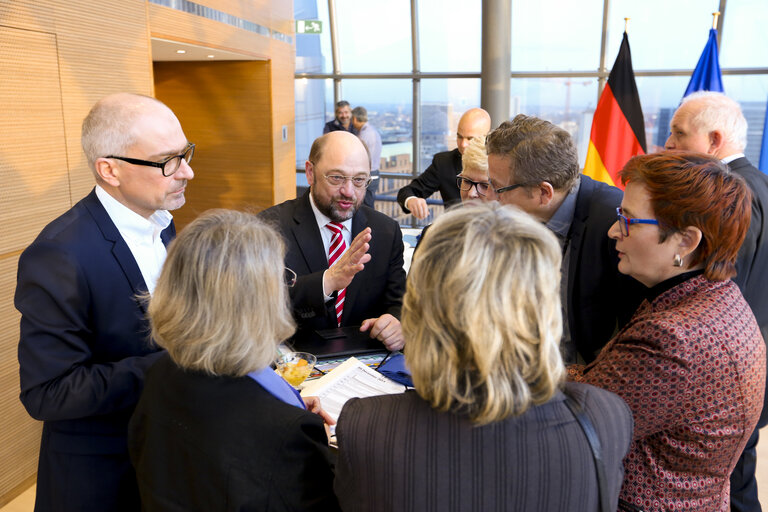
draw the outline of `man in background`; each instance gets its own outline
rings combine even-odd
[[[337,102],[335,108],[335,118],[324,125],[323,134],[335,131],[347,131],[356,135],[357,132],[351,122],[351,108],[349,102],[342,100]]]
[[[399,191],[397,199],[401,207],[406,214],[411,213],[418,219],[423,219],[430,215],[426,199],[438,189],[446,207],[459,202],[460,195],[456,180],[456,176],[462,171],[461,158],[470,141],[476,138],[481,138],[486,136],[490,130],[491,124],[490,115],[484,110],[480,108],[474,108],[465,112],[460,119],[457,129],[457,148],[453,150],[436,154],[430,166],[420,175]]]
[[[82,123],[82,146],[97,183],[93,191],[60,217],[49,223],[20,257],[14,306],[21,312],[19,349],[21,401],[32,418],[44,421],[38,471],[35,511],[82,510],[136,511],[140,509],[138,488],[127,450],[127,424],[142,391],[145,371],[161,353],[150,343],[145,304],[137,297],[152,291],[166,255],[166,246],[176,234],[170,211],[184,205],[186,183],[195,176],[188,163],[194,152],[172,110],[151,97],[123,93],[109,96],[96,103]]]
[[[367,109],[359,105],[352,110],[352,117],[351,124],[357,132],[358,136],[364,143],[368,151],[370,159],[370,173],[372,181],[368,187],[365,195],[364,204],[374,209],[375,195],[379,185],[379,176],[382,145],[381,137],[379,133],[368,121]]]
[[[339,131],[324,135],[314,141],[305,168],[310,188],[303,196],[271,207],[259,215],[273,223],[283,236],[287,247],[285,265],[298,275],[295,284],[290,290],[293,312],[299,328],[296,336],[303,336],[312,331],[348,326],[360,326],[360,331],[368,331],[371,337],[378,339],[390,350],[399,350],[404,344],[399,319],[405,285],[402,233],[397,222],[385,215],[362,204],[366,188],[370,182],[370,161],[365,146],[355,135]]]
[[[538,219],[556,234],[562,248],[561,293],[564,323],[561,347],[566,364],[581,361],[589,363],[619,328],[631,317],[641,300],[639,283],[619,273],[615,242],[607,236],[608,229],[616,220],[616,208],[620,205],[623,195],[619,189],[581,175],[576,148],[572,138],[566,131],[544,120],[519,114],[511,121],[505,122],[487,136],[489,178],[497,200],[504,204],[515,205]]]
[[[744,155],[746,145],[747,123],[738,103],[721,93],[701,91],[685,97],[672,118],[670,135],[665,144],[666,149],[678,149],[702,152],[720,159],[735,173],[743,177],[752,191],[752,214],[747,234],[739,253],[736,265],[738,274],[733,280],[739,287],[753,311],[764,338],[768,340],[768,240],[768,220],[765,213],[768,206],[768,177],[752,165]],[[731,476],[731,510],[735,512],[746,511],[761,511],[755,478],[756,460],[756,449],[760,429],[768,423],[768,411],[765,404],[756,429],[750,438]]]

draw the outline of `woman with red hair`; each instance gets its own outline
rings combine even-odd
[[[632,409],[635,425],[633,441],[625,462],[625,476],[620,497],[623,510],[674,510],[727,511],[729,507],[729,474],[758,420],[763,402],[765,375],[765,346],[753,314],[731,277],[736,276],[735,261],[750,221],[750,192],[742,179],[713,157],[689,152],[665,152],[632,158],[619,175],[627,188],[615,221],[607,234],[616,241],[620,272],[632,276],[647,287],[646,298],[630,320],[606,346],[591,365],[569,367],[569,379],[599,386],[620,395]]]

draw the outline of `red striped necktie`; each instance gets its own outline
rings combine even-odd
[[[325,226],[333,233],[330,244],[328,257],[329,263],[329,267],[333,266],[338,259],[339,259],[346,249],[346,244],[342,235],[342,230],[343,226],[339,223],[331,222]],[[335,309],[337,320],[337,325],[340,327],[344,303],[346,288],[338,291],[335,303]]]

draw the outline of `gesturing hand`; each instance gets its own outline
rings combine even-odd
[[[326,295],[330,295],[335,291],[341,290],[349,286],[354,276],[364,268],[364,264],[371,260],[371,255],[368,253],[371,236],[371,228],[366,228],[356,236],[350,245],[349,249],[324,273],[323,280],[323,290]]]

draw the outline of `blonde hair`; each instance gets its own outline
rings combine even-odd
[[[212,375],[242,376],[251,371],[266,367],[274,357],[276,346],[295,332],[295,325],[288,306],[288,295],[284,281],[284,244],[279,234],[255,215],[228,210],[209,210],[185,227],[172,245],[147,309],[153,337],[158,345],[166,349],[176,364],[185,369],[203,371]]]
[[[488,160],[485,145],[485,138],[473,138],[469,143],[462,156],[462,168],[464,169],[471,168],[482,172],[488,175]]]
[[[539,222],[516,208],[490,203],[470,202],[450,210],[438,218],[427,233],[411,266],[403,308],[402,328],[407,342],[404,352],[417,392],[437,410],[467,414],[475,424],[485,424],[523,413],[531,406],[547,402],[562,383],[565,371],[559,350],[562,322],[559,292],[561,253],[555,236]]]

